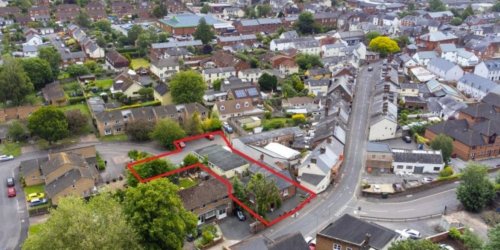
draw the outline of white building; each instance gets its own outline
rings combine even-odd
[[[230,77],[231,76],[236,76],[236,71],[234,67],[225,67],[221,68],[215,68],[203,69],[202,74],[204,81],[210,84],[219,79],[225,79]]]
[[[465,50],[466,49],[460,48],[458,48],[452,43],[448,44],[441,44],[439,48],[440,48],[441,54],[441,58],[457,64],[463,67],[468,67],[476,65],[479,63],[479,59],[475,54]]]
[[[179,72],[180,68],[179,67],[179,62],[177,58],[175,57],[168,57],[170,58],[161,59],[157,61],[152,62],[150,68],[151,73],[152,73],[158,77],[161,81],[164,81],[172,77],[175,73]]]
[[[239,71],[239,78],[243,80],[243,81],[252,82],[257,82],[260,77],[263,73],[262,70],[255,68],[249,68],[251,69],[247,69]]]
[[[457,65],[447,60],[440,58],[433,58],[435,59],[430,60],[427,66],[427,70],[434,74],[445,81],[456,81],[462,77],[464,73],[464,71]]]
[[[422,51],[415,53],[412,57],[418,65],[425,66],[429,63],[429,61],[435,58],[437,58],[437,53],[434,51]]]
[[[474,74],[481,76],[481,77],[489,79],[493,81],[497,81],[500,80],[500,59],[494,59],[490,60],[484,61],[476,65],[474,70]]]
[[[489,93],[491,92],[496,93],[500,93],[500,86],[499,84],[488,79],[474,74],[466,74],[460,78],[457,84],[457,89],[463,93],[477,100],[481,99]]]
[[[415,174],[432,173],[437,174],[444,168],[445,164],[442,156],[441,151],[414,150],[399,149],[392,149],[393,155],[393,161],[392,165],[394,174]]]
[[[270,43],[270,51],[280,51],[292,49],[297,49],[300,53],[316,55],[320,55],[321,50],[319,41],[311,37],[303,37],[299,38],[291,38],[277,39],[273,39]]]
[[[387,93],[386,90],[390,85],[382,84],[377,84],[375,90],[375,94],[371,108],[372,114],[370,119],[369,136],[369,141],[377,141],[390,139],[395,138],[396,134],[397,126],[397,116],[398,108],[396,104],[394,103],[395,99],[393,95],[395,93]]]

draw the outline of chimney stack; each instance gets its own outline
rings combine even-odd
[[[326,152],[326,148],[323,146],[321,147],[320,148],[320,154],[324,154]]]
[[[363,243],[363,245],[367,246],[367,244],[368,246],[371,238],[371,234],[367,233],[365,235],[365,239]]]
[[[327,139],[327,143],[330,144],[332,143],[332,141],[331,137],[328,137]]]
[[[260,161],[262,161],[263,163],[264,159],[264,154],[261,154],[260,157]]]

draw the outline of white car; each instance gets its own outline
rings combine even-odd
[[[14,159],[14,156],[10,155],[0,155],[0,162],[12,160]]]
[[[435,180],[431,177],[425,177],[422,179],[422,183],[429,183],[433,181]]]
[[[379,185],[374,185],[373,188],[374,192],[380,192],[381,190]]]
[[[439,245],[440,249],[445,250],[455,250],[452,246],[445,244],[441,244]]]
[[[416,239],[422,238],[421,237],[421,235],[419,231],[412,229],[403,229],[402,232],[404,234],[406,234],[407,238]]]

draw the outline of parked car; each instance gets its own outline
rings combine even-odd
[[[0,162],[12,160],[14,159],[14,156],[10,155],[0,155]]]
[[[433,179],[435,178],[429,177],[425,177],[422,179],[422,183],[429,183],[435,180]]]
[[[209,140],[214,140],[215,139],[214,135],[210,134],[211,135],[207,135],[206,138]]]
[[[407,238],[414,239],[420,239],[421,237],[421,235],[419,231],[412,229],[403,229],[402,231],[405,235],[406,233]]]
[[[31,202],[32,200],[36,198],[40,199],[45,198],[45,194],[43,193],[31,193],[27,195],[27,202]]]
[[[8,187],[7,192],[8,197],[14,197],[16,196],[16,192],[15,187]]]
[[[241,221],[245,221],[246,219],[246,217],[244,213],[239,209],[237,209],[236,214],[239,220]]]
[[[15,186],[15,181],[13,177],[8,177],[6,183],[7,181],[7,187],[11,187]]]
[[[43,198],[42,199],[38,198],[33,198],[35,199],[32,199],[29,205],[30,205],[30,207],[38,206],[43,204],[47,203],[47,199]]]
[[[452,246],[445,244],[441,244],[439,245],[440,249],[445,250],[455,250]]]
[[[369,66],[371,67],[368,67],[368,71],[373,71],[373,67]]]
[[[226,132],[231,134],[232,132],[233,134],[233,128],[226,122],[224,122],[223,125],[223,127]]]
[[[306,237],[305,240],[306,242],[310,248],[310,250],[311,250],[315,249],[316,243],[316,238],[314,238],[310,236]]]
[[[374,192],[380,192],[381,191],[380,186],[381,185],[375,185],[377,184],[373,185],[373,188]]]
[[[187,145],[183,142],[180,142],[179,145],[180,148],[185,148],[186,146]]]
[[[403,140],[404,141],[407,143],[411,143],[412,141],[410,136],[405,136],[402,138]]]

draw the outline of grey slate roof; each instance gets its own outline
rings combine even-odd
[[[376,152],[391,153],[391,147],[387,144],[383,143],[369,142],[367,144],[367,152]]]
[[[22,161],[20,164],[20,170],[24,177],[26,178],[30,178],[30,173],[31,173],[36,170],[38,170],[41,165],[46,163],[48,161],[48,157],[40,157],[42,158],[38,158]]]
[[[461,83],[472,87],[476,89],[481,90],[487,93],[487,92],[491,91],[500,85],[486,78],[473,74],[468,73],[459,79],[459,83]]]
[[[393,152],[394,162],[416,163],[433,164],[442,164],[443,162],[442,154],[440,152],[439,154],[431,153],[431,151],[428,151],[429,153],[420,152],[420,150],[416,151],[417,150],[406,150],[394,149],[392,150]]]
[[[54,180],[46,185],[45,190],[47,193],[49,197],[53,197],[60,192],[64,190],[72,185],[77,181],[80,179],[85,178],[93,178],[91,173],[89,169],[87,168],[76,168],[70,170],[60,177]]]
[[[247,144],[253,143],[258,141],[267,140],[273,139],[273,138],[292,134],[295,136],[302,135],[303,133],[301,129],[297,127],[287,127],[289,128],[285,128],[273,130],[261,133],[250,135],[244,137],[240,137],[239,140],[244,143]]]
[[[345,214],[337,220],[329,225],[318,234],[330,238],[332,238],[347,242],[360,246],[365,242],[366,233],[371,235],[368,245],[373,248],[378,249],[383,249],[394,239],[399,235],[394,231],[374,223],[364,221],[348,214]]]
[[[202,157],[207,156],[209,162],[223,170],[228,171],[242,166],[248,163],[245,159],[240,156],[233,153],[225,149],[220,145],[212,145],[196,150],[195,152]]]
[[[499,71],[500,69],[500,59],[490,59],[492,60],[487,60],[483,61],[485,65],[488,69],[488,70],[493,71]]]
[[[284,235],[277,238],[273,242],[268,245],[268,249],[271,250],[308,250],[310,249],[304,238],[300,232],[295,232],[297,233]]]
[[[323,175],[319,175],[307,173],[303,173],[300,177],[301,182],[305,182],[309,183],[313,185],[317,185],[326,177]]]
[[[209,179],[209,180],[198,183],[198,185],[185,189],[179,191],[178,193],[184,205],[185,209],[190,210],[206,206],[216,201],[228,197],[228,192],[227,187],[221,182],[214,178]]]
[[[201,40],[192,40],[190,41],[171,41],[163,43],[153,43],[152,45],[152,49],[164,49],[171,48],[184,47],[197,46],[201,46],[202,44]]]
[[[491,105],[496,107],[500,107],[500,94],[496,93],[488,93],[487,95],[483,97],[482,102],[487,103]]]
[[[85,166],[86,164],[84,158],[80,155],[72,153],[58,153],[60,154],[56,154],[49,160],[44,164],[41,165],[41,170],[44,175],[48,175],[56,170],[62,165],[66,163],[69,163],[76,167]]]
[[[434,58],[430,60],[428,64],[428,68],[430,67],[434,67],[439,69],[445,72],[451,69],[456,66],[455,64],[447,60],[440,58]]]
[[[158,84],[155,88],[155,91],[162,96],[168,92],[168,86],[166,84],[162,83]]]

